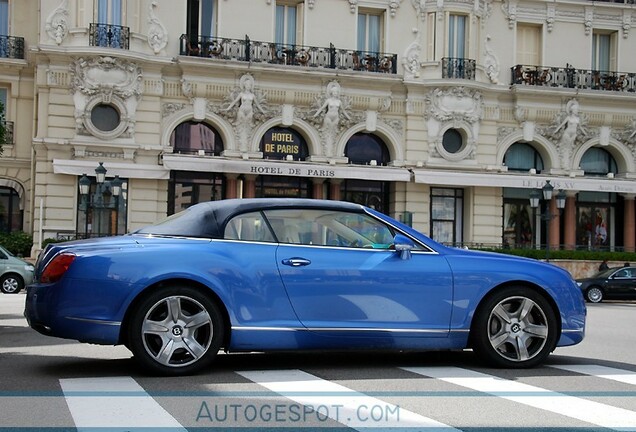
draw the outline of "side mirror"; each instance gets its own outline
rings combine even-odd
[[[396,251],[400,253],[400,259],[407,260],[411,258],[411,251],[415,246],[412,240],[405,236],[400,234],[396,234],[394,238],[394,246]]]

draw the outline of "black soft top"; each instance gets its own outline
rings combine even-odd
[[[139,229],[131,234],[140,234],[213,238],[222,238],[226,223],[235,215],[262,210],[293,208],[336,210],[343,210],[360,213],[364,212],[364,207],[358,204],[340,201],[288,198],[254,198],[250,199],[234,199],[206,202],[197,204],[179,213],[173,215],[155,224]]]

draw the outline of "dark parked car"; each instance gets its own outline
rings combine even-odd
[[[586,300],[593,303],[597,303],[607,299],[615,299],[619,300],[636,299],[636,267],[620,267],[618,268],[611,268],[600,272],[589,278],[578,279],[577,283],[582,291]]]
[[[28,287],[25,314],[31,327],[44,334],[99,344],[125,344],[147,371],[173,375],[190,374],[210,364],[221,348],[228,352],[288,350],[437,350],[473,348],[478,355],[497,367],[530,367],[540,364],[556,347],[577,344],[583,339],[586,313],[584,299],[570,274],[556,266],[518,257],[446,247],[388,216],[360,205],[335,201],[287,199],[246,199],[200,203],[161,222],[125,236],[51,244],[42,252],[36,265],[36,283]]]

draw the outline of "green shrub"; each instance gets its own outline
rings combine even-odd
[[[33,243],[33,237],[24,232],[18,231],[8,233],[0,233],[0,244],[13,254],[20,257],[26,257],[30,256]]]

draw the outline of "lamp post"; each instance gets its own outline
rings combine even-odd
[[[549,179],[541,189],[541,193],[536,189],[531,191],[529,199],[530,201],[530,206],[534,209],[538,209],[541,196],[546,203],[546,212],[541,214],[541,220],[546,221],[546,261],[549,261],[550,247],[550,227],[552,219],[558,216],[558,214],[552,214],[551,208],[551,204],[554,188],[553,184],[552,186]],[[556,197],[556,203],[559,213],[565,206],[566,196],[564,191],[560,190]]]
[[[92,180],[84,173],[78,183],[81,198],[80,209],[84,210],[85,218],[85,233],[88,238],[89,234],[89,213],[92,215],[91,226],[96,222],[98,236],[102,234],[101,223],[104,210],[115,209],[115,225],[114,234],[118,235],[119,215],[119,196],[121,195],[123,182],[117,174],[113,180],[106,180],[107,169],[103,166],[103,162],[99,162],[98,166],[95,170],[95,179],[96,183],[95,190],[92,194],[90,192]],[[109,225],[107,234],[111,234],[110,225],[110,217],[107,217]],[[114,197],[114,202],[111,202],[111,197]],[[93,212],[89,212],[92,208]]]

